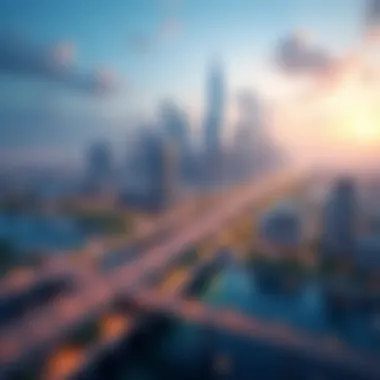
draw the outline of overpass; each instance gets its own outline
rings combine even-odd
[[[380,379],[380,367],[378,355],[367,355],[346,345],[339,341],[326,337],[301,331],[279,322],[268,321],[243,314],[237,311],[208,305],[197,299],[186,299],[176,294],[165,293],[154,290],[138,292],[118,294],[122,303],[124,299],[126,310],[140,310],[144,312],[164,314],[171,318],[176,318],[210,328],[233,333],[275,347],[293,352],[300,357],[307,357],[311,359],[345,371],[360,378]]]
[[[335,373],[349,374],[351,378],[374,380],[380,378],[380,367],[377,356],[363,353],[346,345],[342,341],[315,333],[306,332],[277,321],[267,321],[262,318],[254,317],[229,308],[208,305],[197,299],[183,297],[183,289],[188,285],[188,281],[178,287],[167,292],[155,289],[142,289],[141,291],[123,292],[116,294],[116,301],[117,309],[130,321],[118,336],[102,337],[96,343],[85,349],[84,356],[80,362],[63,376],[59,374],[49,377],[49,380],[64,380],[81,378],[82,374],[95,369],[98,360],[114,350],[128,338],[134,328],[138,326],[143,316],[160,315],[172,320],[186,321],[195,324],[205,331],[226,332],[239,336],[244,339],[250,339],[256,343],[263,344],[267,347],[272,347],[301,360],[305,359],[309,362],[331,370]],[[197,266],[192,272],[203,266]]]
[[[374,380],[380,378],[380,367],[377,356],[365,353],[350,347],[342,341],[336,338],[300,330],[282,322],[265,320],[261,317],[256,317],[222,306],[211,306],[198,299],[184,295],[184,291],[193,282],[199,271],[213,264],[213,260],[209,259],[191,268],[178,287],[170,288],[142,288],[137,291],[126,291],[115,294],[115,302],[116,308],[129,322],[118,336],[105,337],[101,336],[99,340],[84,350],[83,359],[75,366],[67,369],[64,377],[61,373],[48,379],[57,380],[77,379],[87,372],[96,369],[98,360],[113,352],[126,340],[141,321],[147,320],[143,316],[156,316],[160,315],[172,320],[186,321],[195,324],[205,331],[227,332],[266,346],[281,350],[286,355],[290,353],[294,358],[302,361],[306,359],[312,365],[320,366],[335,373],[348,374],[350,378]],[[221,267],[217,263],[216,268]]]
[[[17,269],[17,268],[9,273],[0,280],[0,300],[15,296],[33,288],[45,281],[51,280],[57,276],[66,276],[73,277],[77,275],[81,275],[83,271],[92,269],[90,264],[105,255],[112,250],[119,250],[129,246],[135,245],[139,242],[148,240],[175,225],[181,224],[183,216],[193,216],[201,200],[195,197],[156,217],[149,220],[145,220],[138,226],[142,226],[131,236],[124,236],[91,238],[81,249],[75,251],[55,252],[37,268]]]
[[[25,318],[17,321],[5,331],[0,331],[0,365],[3,370],[19,364],[24,360],[28,361],[52,347],[65,340],[74,326],[90,317],[94,317],[110,305],[116,294],[137,291],[149,278],[153,274],[166,268],[183,254],[183,251],[218,230],[256,202],[260,202],[273,191],[284,191],[305,179],[305,173],[302,169],[289,172],[276,174],[258,181],[244,188],[238,197],[234,196],[217,209],[196,218],[180,228],[171,238],[157,246],[149,248],[141,257],[107,275],[102,275],[96,272],[88,271],[82,273],[78,279],[78,288],[75,293],[55,301],[47,306],[29,313]]]
[[[42,379],[53,380],[65,380],[82,378],[83,374],[91,373],[104,358],[111,353],[117,351],[121,345],[128,341],[133,333],[138,331],[140,325],[146,323],[149,327],[150,323],[149,310],[144,310],[142,314],[148,313],[147,318],[141,318],[140,311],[137,307],[132,310],[124,308],[127,300],[118,298],[110,312],[106,312],[97,323],[100,327],[108,322],[115,326],[105,330],[100,328],[95,342],[91,343],[80,348],[74,348],[70,345],[59,348],[48,356],[48,360],[45,360],[41,371]],[[154,279],[153,283],[140,287],[143,292],[153,286],[167,296],[185,296],[184,291],[191,289],[193,282],[197,283],[200,272],[209,272],[209,268],[214,266],[215,260],[210,257],[205,260],[192,267],[180,271],[180,278],[175,277],[173,282],[171,274],[162,281],[162,275]],[[178,274],[176,269],[173,274]],[[61,364],[66,362],[66,366]]]
[[[193,218],[199,217],[213,207],[217,207],[217,203],[222,203],[234,197],[239,195],[240,190],[253,185],[256,181],[247,183],[238,188],[227,189],[214,194],[189,196],[185,201],[168,210],[162,214],[144,219],[135,233],[131,236],[124,236],[91,238],[81,249],[74,251],[56,252],[39,266],[35,268],[19,269],[13,270],[0,280],[0,300],[7,299],[13,296],[17,296],[38,286],[42,283],[58,276],[63,277],[72,277],[79,276],[85,271],[93,270],[92,265],[98,260],[107,255],[110,251],[123,250],[136,245],[140,242],[144,242],[144,246],[147,241],[153,240],[169,229],[178,229]]]
[[[192,296],[187,296],[187,290],[196,279],[203,269],[217,270],[223,266],[223,255],[218,262],[210,258],[190,268],[179,281],[174,281],[175,287],[141,287],[137,290],[131,290],[121,291],[115,295],[117,308],[123,310],[123,315],[128,316],[133,322],[129,327],[137,325],[142,315],[164,316],[170,319],[190,322],[195,324],[206,331],[221,331],[235,334],[242,337],[267,346],[280,349],[285,353],[290,353],[300,360],[306,358],[312,363],[322,364],[322,368],[329,368],[340,373],[350,374],[350,378],[380,379],[380,365],[377,356],[353,348],[336,337],[301,330],[279,321],[268,321],[260,317],[256,317],[222,306],[211,306]],[[86,354],[86,358],[81,367],[73,371],[70,376],[58,379],[77,379],[80,374],[92,368],[96,368],[96,360],[107,354],[123,340],[119,337],[115,337],[112,341],[102,339],[91,347]],[[124,333],[124,340],[128,338],[129,330]]]

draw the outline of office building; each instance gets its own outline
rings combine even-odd
[[[257,166],[260,165],[260,152],[262,148],[263,133],[262,128],[260,106],[257,97],[249,91],[243,91],[238,95],[237,103],[239,114],[239,118],[235,130],[234,142],[233,146],[235,159],[236,170],[240,172],[240,174],[244,176],[252,173]]]
[[[162,102],[159,112],[160,123],[165,137],[178,146],[181,151],[185,151],[188,149],[189,141],[189,124],[187,116],[185,112],[173,102],[167,101],[163,103]]]
[[[380,284],[380,239],[379,235],[373,235],[375,234],[361,237],[356,239],[355,250],[355,255],[354,260],[355,264],[362,272],[366,274],[367,278],[372,279],[376,279],[379,286]]]
[[[110,145],[105,141],[101,141],[92,144],[86,152],[86,189],[90,192],[102,192],[112,187],[113,167],[113,159]]]
[[[149,211],[159,211],[171,205],[176,199],[178,192],[179,173],[178,156],[178,151],[175,145],[162,136],[147,130],[141,135],[139,145],[138,156],[136,160],[138,169],[141,173],[138,187],[133,188],[130,187],[124,191],[122,198],[123,204],[127,203],[132,206]]]
[[[191,164],[190,159],[189,127],[189,122],[186,113],[174,103],[166,100],[161,106],[159,112],[159,121],[164,137],[168,142],[168,149],[172,151],[176,149],[180,173],[181,178],[185,178]]]
[[[205,127],[205,148],[207,153],[212,156],[216,155],[218,153],[221,146],[221,139],[225,113],[225,88],[224,77],[221,65],[219,64],[215,64],[211,67],[207,83],[206,112]]]
[[[269,211],[261,218],[259,226],[260,246],[262,253],[275,256],[280,255],[293,255],[297,253],[297,250],[300,245],[302,237],[301,217],[295,205],[289,203],[280,204],[280,205]]]
[[[347,178],[338,180],[330,192],[325,207],[323,218],[322,234],[323,244],[323,249],[325,254],[337,257],[345,257],[353,254],[355,241],[357,214],[357,210],[355,188],[353,180]]]

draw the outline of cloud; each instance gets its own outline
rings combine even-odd
[[[22,76],[33,77],[40,80],[49,81],[71,89],[93,94],[102,94],[115,91],[117,87],[116,79],[114,75],[105,74],[103,69],[95,71],[81,71],[74,65],[75,55],[75,46],[69,42],[63,42],[51,47],[34,44],[29,40],[5,33],[0,34],[0,73],[6,73],[18,76]]]
[[[140,54],[144,54],[150,51],[153,47],[155,43],[154,39],[150,36],[142,34],[139,34],[135,33],[130,37],[129,42],[131,49],[134,53]]]
[[[378,0],[367,0],[366,9],[366,25],[371,27],[372,26],[380,26],[380,1]]]
[[[243,89],[238,92],[236,98],[237,104],[239,108],[242,112],[251,111],[255,112],[257,107],[258,107],[259,99],[258,95],[248,89]]]
[[[161,25],[160,32],[161,36],[165,38],[169,38],[178,35],[180,31],[180,24],[179,20],[175,19],[165,19]]]
[[[380,40],[380,0],[368,0],[365,7],[366,12],[364,22],[365,33],[364,31],[365,42],[372,44],[371,43],[373,42],[377,44]],[[377,49],[377,47],[374,48]]]
[[[76,48],[72,43],[68,42],[61,42],[52,48],[52,58],[57,62],[62,65],[70,65],[74,63],[76,52]]]
[[[320,72],[330,68],[333,60],[327,51],[319,47],[312,45],[306,37],[302,34],[293,33],[280,41],[275,52],[275,60],[277,65],[284,71],[290,73],[307,73]]]
[[[150,34],[136,33],[132,34],[129,38],[129,45],[131,49],[134,53],[141,54],[145,54],[151,51],[156,47],[167,40],[176,36],[180,33],[181,26],[179,20],[175,18],[169,18],[163,20],[159,25],[155,33]]]
[[[124,157],[127,148],[125,144],[132,140],[133,133],[141,119],[139,115],[133,115],[126,113],[113,119],[104,114],[103,110],[96,106],[90,108],[82,107],[68,112],[67,108],[47,106],[46,101],[41,100],[40,106],[27,107],[6,107],[1,104],[0,111],[0,125],[4,128],[0,128],[0,167],[10,167],[19,165],[40,163],[44,165],[49,165],[75,163],[81,163],[83,156],[83,148],[93,141],[106,138],[114,144],[115,152],[119,158]]]

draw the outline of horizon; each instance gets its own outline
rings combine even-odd
[[[146,0],[140,2],[113,0],[111,6],[98,1],[84,1],[79,4],[71,0],[64,3],[41,1],[31,7],[30,2],[5,0],[1,6],[5,10],[0,13],[0,39],[0,79],[3,83],[0,93],[0,156],[2,162],[62,162],[74,156],[77,163],[81,158],[84,148],[94,140],[106,137],[116,144],[116,150],[122,151],[128,140],[141,124],[155,126],[158,106],[167,99],[172,100],[187,112],[193,140],[198,143],[203,135],[206,103],[206,80],[210,65],[217,57],[223,65],[227,102],[224,112],[224,142],[230,145],[241,112],[236,103],[240,93],[248,89],[264,103],[263,111],[267,116],[266,128],[271,137],[296,160],[307,160],[312,164],[336,161],[338,166],[346,163],[349,157],[360,167],[377,162],[380,145],[380,133],[377,129],[380,85],[379,68],[368,68],[368,60],[373,66],[375,61],[367,56],[370,50],[379,46],[378,34],[368,33],[378,29],[378,13],[368,17],[367,3],[360,0],[311,1],[289,0],[254,1]],[[353,107],[358,111],[352,115],[347,112]]]

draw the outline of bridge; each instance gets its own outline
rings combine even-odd
[[[244,314],[236,310],[218,306],[210,306],[198,299],[183,296],[183,291],[188,285],[190,279],[198,267],[191,269],[179,287],[163,290],[155,288],[142,288],[138,291],[132,291],[119,292],[115,296],[119,320],[118,334],[106,334],[95,344],[85,351],[80,361],[76,362],[74,366],[65,368],[63,372],[56,372],[48,377],[49,380],[63,380],[80,378],[82,373],[92,368],[96,368],[97,360],[120,344],[138,325],[144,315],[164,316],[171,320],[177,320],[189,322],[195,324],[206,331],[228,332],[267,346],[280,349],[299,358],[308,359],[312,363],[318,363],[327,368],[331,368],[339,373],[346,373],[353,377],[377,380],[380,376],[380,367],[377,356],[365,354],[358,350],[350,347],[343,342],[331,337],[299,330],[281,322],[270,321]]]
[[[181,203],[161,214],[143,218],[136,231],[131,236],[101,237],[91,239],[80,249],[75,251],[55,252],[37,268],[29,268],[15,269],[0,280],[0,300],[18,295],[37,286],[42,283],[58,276],[81,276],[84,271],[93,270],[92,265],[111,251],[123,251],[142,242],[146,251],[146,242],[152,242],[151,246],[157,244],[156,239],[170,229],[172,233],[193,219],[198,218],[219,204],[239,196],[240,192],[252,186],[252,181],[235,188],[228,189],[212,194],[187,196]]]
[[[269,196],[271,192],[287,189],[305,180],[305,172],[301,170],[296,170],[279,174],[275,174],[242,188],[240,194],[236,194],[221,205],[218,209],[210,211],[205,215],[198,216],[178,227],[166,240],[155,246],[149,247],[144,254],[125,265],[105,275],[93,270],[89,270],[77,272],[77,288],[74,293],[56,300],[46,306],[31,312],[10,326],[4,331],[0,331],[0,363],[2,369],[7,369],[24,361],[30,360],[32,356],[43,352],[60,342],[64,341],[74,326],[90,317],[98,316],[112,302],[117,294],[138,291],[145,282],[157,272],[162,271],[182,255],[184,251],[206,237],[216,233],[224,226],[232,221],[248,208]],[[71,271],[73,266],[68,266]]]
[[[91,269],[91,264],[95,261],[106,255],[112,250],[120,250],[126,247],[136,245],[140,242],[145,242],[150,240],[164,231],[184,223],[184,217],[188,218],[194,215],[203,199],[195,196],[174,208],[156,217],[144,218],[139,225],[136,232],[131,236],[124,236],[91,238],[82,248],[76,251],[55,252],[37,268],[31,268],[15,269],[0,280],[0,299],[8,298],[11,296],[15,296],[37,286],[41,283],[49,280],[58,276],[72,276],[80,275],[83,271]]]
[[[196,299],[186,299],[176,294],[171,294],[151,290],[132,294],[119,295],[120,299],[125,299],[127,311],[129,306],[134,310],[140,310],[146,312],[165,314],[170,317],[176,317],[182,320],[195,323],[199,325],[223,331],[228,331],[272,346],[281,348],[287,351],[292,351],[301,356],[305,356],[313,359],[345,370],[350,373],[370,379],[380,379],[380,368],[378,356],[364,355],[359,351],[355,350],[336,340],[297,330],[288,325],[276,322],[271,322],[245,315],[237,311],[215,307],[211,307]]]

